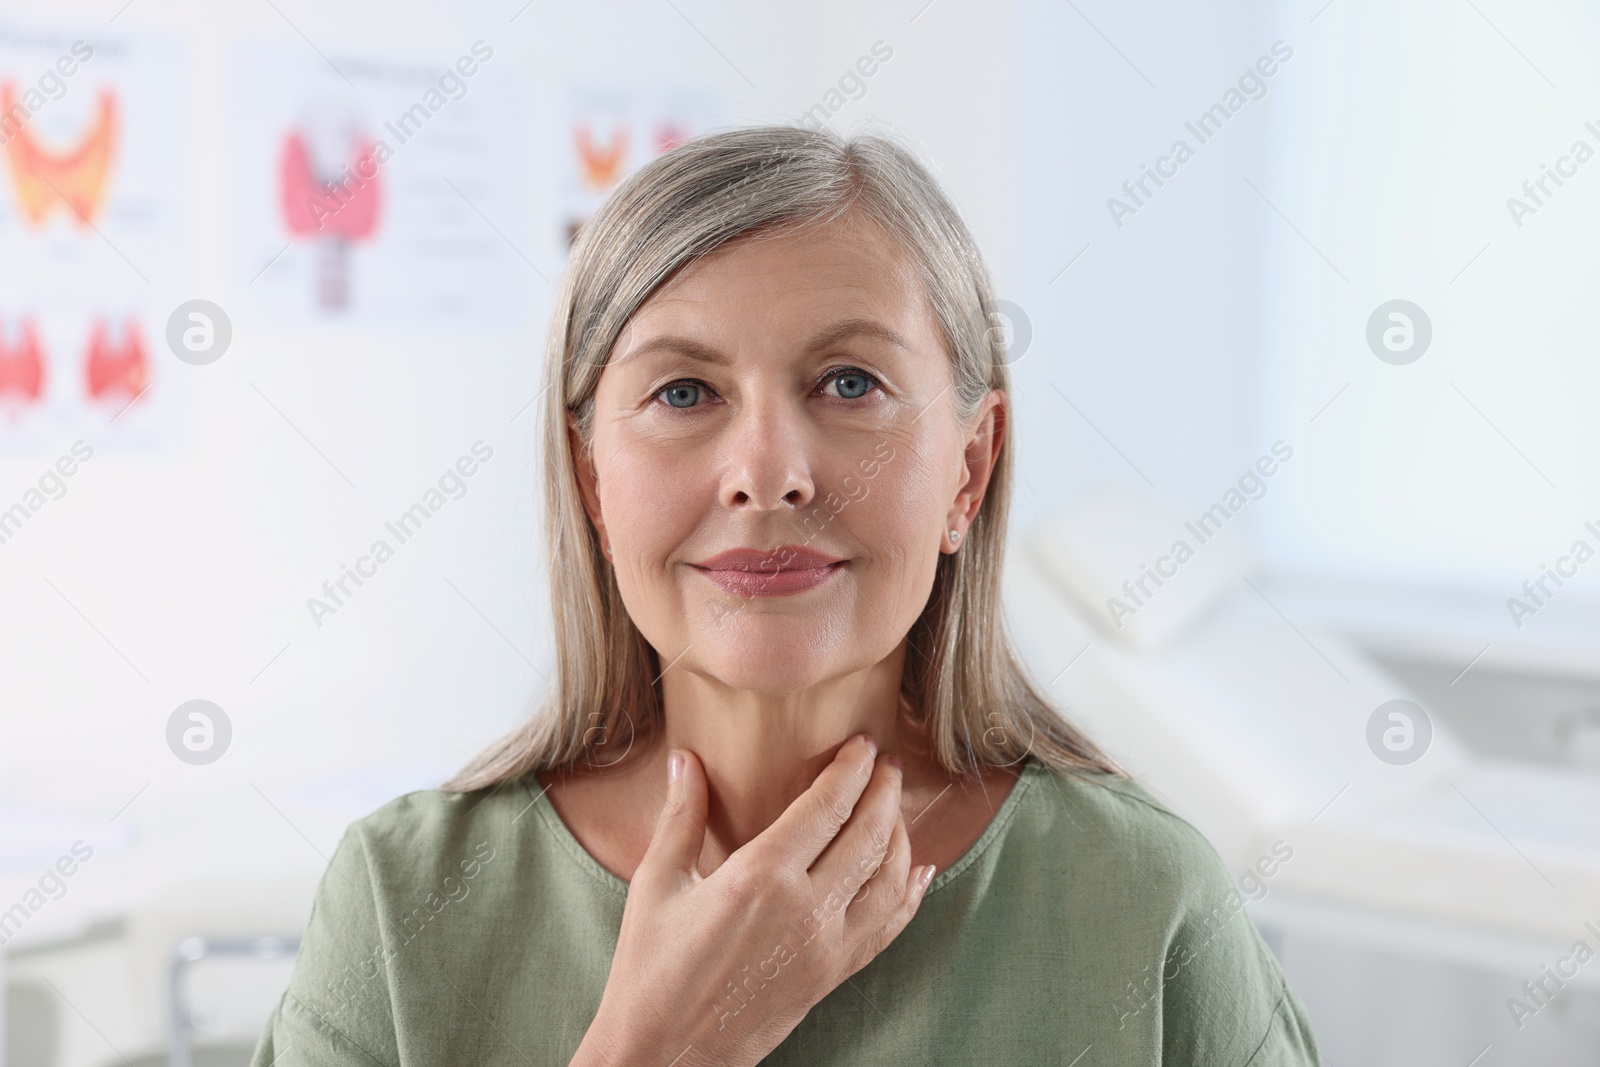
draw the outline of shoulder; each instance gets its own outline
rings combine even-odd
[[[1042,764],[1032,764],[1027,808],[1033,819],[1061,847],[1069,849],[1080,872],[1086,863],[1114,883],[1128,882],[1162,890],[1175,906],[1196,903],[1214,894],[1231,891],[1233,884],[1212,844],[1199,831],[1134,780],[1098,772],[1060,772]]]
[[[308,982],[342,973],[352,959],[358,962],[357,970],[377,972],[396,939],[407,939],[468,894],[481,895],[494,881],[507,881],[494,873],[512,864],[516,835],[533,817],[518,824],[518,814],[527,811],[535,795],[521,788],[465,793],[428,790],[403,795],[349,825],[331,857],[318,889],[296,972],[300,994],[309,992]]]
[[[1097,772],[1058,772],[1041,764],[1030,767],[1032,783],[1025,808],[1017,817],[1037,840],[1034,861],[1047,866],[1078,908],[1103,914],[1104,921],[1161,941],[1179,940],[1192,925],[1241,913],[1244,901],[1210,840],[1136,781]],[[1233,925],[1254,935],[1249,919]]]
[[[535,794],[521,788],[465,793],[426,790],[401,796],[349,825],[328,863],[316,895],[290,987],[275,1024],[294,1029],[299,1008],[307,1038],[352,1042],[380,1062],[394,1061],[393,1031],[387,1008],[397,966],[425,963],[447,939],[438,929],[465,923],[460,901],[494,892],[493,883],[511,880],[496,873],[511,866],[518,813],[527,810]]]
[[[463,794],[432,790],[403,795],[350,825],[335,850],[320,883],[289,986],[270,1023],[256,1062],[276,1044],[292,1045],[327,1061],[400,1062],[393,1009],[401,969],[427,970],[439,962],[451,943],[470,931],[476,921],[460,902],[507,891],[493,883],[513,881],[500,873],[511,865],[518,812],[526,811],[534,795],[523,788]]]
[[[350,825],[340,848],[360,852],[365,862],[381,869],[397,864],[410,872],[425,869],[430,873],[440,873],[449,868],[459,868],[462,859],[495,849],[496,840],[504,843],[528,813],[536,794],[521,786],[509,786],[460,794],[436,789],[413,792],[394,799]]]
[[[475,879],[486,866],[504,865],[504,854],[519,829],[526,830],[533,821],[532,816],[519,820],[519,813],[526,812],[534,796],[525,789],[507,789],[467,793],[426,790],[402,795],[349,825],[332,856],[317,898],[324,909],[349,906],[362,899],[381,903],[389,899],[408,899],[419,891],[436,890],[446,885],[444,879]]]
[[[1153,1026],[1164,1049],[1163,1062],[1246,1063],[1315,1063],[1315,1045],[1301,1005],[1287,987],[1278,963],[1258,933],[1230,873],[1206,837],[1135,781],[1103,774],[1056,772],[1041,764],[1032,767],[1030,790],[1017,824],[1032,846],[1014,858],[1051,887],[1052,902],[1074,942],[1089,946],[1095,961],[1080,964],[1096,970],[1110,994],[1099,1011],[1102,1024],[1117,1034]]]
[[[505,817],[508,811],[513,816],[534,797],[527,787],[519,784],[507,784],[498,787],[467,792],[456,792],[439,789],[418,790],[396,797],[351,824],[350,830],[372,840],[398,840],[447,835],[459,827],[496,821]]]

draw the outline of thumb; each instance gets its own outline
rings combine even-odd
[[[640,865],[659,873],[692,878],[698,874],[698,860],[703,847],[707,800],[707,791],[703,768],[695,755],[687,749],[673,749],[668,755],[668,787],[665,801],[658,815],[654,833]]]

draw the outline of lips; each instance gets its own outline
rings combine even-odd
[[[725,551],[692,566],[725,590],[743,598],[787,596],[813,589],[826,582],[844,566],[846,561],[799,546],[784,545],[769,549],[734,549]]]

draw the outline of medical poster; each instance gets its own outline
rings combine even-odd
[[[181,47],[172,35],[93,26],[0,23],[0,249],[0,432],[0,455],[40,455],[82,436],[101,446],[142,448],[160,444],[167,413],[179,400],[160,355],[173,294],[184,291],[188,165],[184,137],[187,115]]]
[[[489,41],[464,38],[424,59],[316,51],[297,40],[245,40],[231,54],[229,104],[233,177],[231,286],[242,317],[277,326],[441,332],[515,327],[551,269],[547,251],[532,240],[525,83],[510,59]]]
[[[560,168],[557,187],[561,200],[559,214],[563,247],[569,247],[579,228],[623,178],[675,146],[714,129],[725,109],[721,93],[708,87],[574,84],[567,91],[565,121],[559,125],[555,157]]]

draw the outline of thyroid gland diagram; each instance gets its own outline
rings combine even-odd
[[[115,336],[107,321],[101,318],[92,324],[86,351],[85,368],[87,392],[90,398],[97,400],[125,397],[131,401],[144,391],[149,381],[149,367],[143,342],[136,322],[131,319],[125,321],[119,336]]]
[[[36,140],[34,131],[24,123],[4,142],[6,161],[24,221],[33,227],[43,227],[58,204],[83,227],[89,227],[104,209],[118,133],[118,111],[112,91],[102,90],[94,116],[75,145],[62,148],[45,147]],[[9,81],[0,86],[0,115],[26,114],[17,99],[15,86]]]
[[[319,244],[318,302],[326,310],[343,310],[349,303],[349,249],[354,243],[370,239],[378,228],[383,191],[372,138],[349,138],[347,156],[333,178],[320,178],[305,136],[293,130],[284,138],[279,167],[280,206],[284,223],[291,236]]]
[[[581,121],[574,128],[574,145],[579,166],[580,179],[585,188],[602,193],[609,191],[620,180],[627,157],[630,135],[626,125],[613,129],[609,142],[603,145],[596,142],[588,124]]]
[[[655,151],[658,156],[674,149],[690,140],[693,132],[687,127],[670,121],[666,121],[657,127],[654,132]]]
[[[43,395],[45,364],[36,326],[31,319],[23,319],[19,327],[0,319],[0,402],[18,400],[25,404],[38,402]]]
[[[143,339],[136,320],[124,320],[120,330],[114,330],[106,317],[92,321],[83,354],[85,396],[94,401],[139,398],[149,383],[149,365]],[[0,319],[0,403],[10,407],[41,403],[45,393],[48,361],[37,325],[31,317]]]

